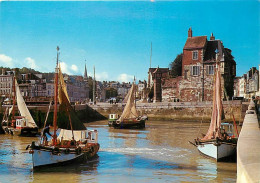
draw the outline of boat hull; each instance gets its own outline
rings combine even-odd
[[[41,150],[32,150],[34,151],[32,155],[33,164],[33,168],[37,168],[50,165],[55,165],[64,164],[72,162],[80,161],[84,161],[85,153],[79,153],[81,154],[74,153],[70,153],[66,154],[63,152],[62,152],[55,154],[51,151]]]
[[[208,142],[206,143],[201,143],[197,145],[199,152],[209,157],[216,159],[217,161],[221,161],[220,160],[231,156],[235,154],[236,152],[236,144],[230,143],[219,143],[221,144],[214,142]]]
[[[78,147],[70,148],[62,148],[46,146],[36,146],[34,141],[30,147],[31,151],[30,149],[29,153],[32,154],[33,168],[37,169],[38,168],[46,167],[51,166],[57,166],[66,164],[79,162],[83,162],[94,157],[97,153],[100,147],[101,146],[97,143],[93,143],[89,144],[82,148]]]
[[[32,137],[37,135],[38,133],[38,129],[37,127],[33,128],[28,127],[17,129],[19,128],[15,128],[7,126],[2,126],[2,128],[5,134],[9,134],[17,136],[32,136]]]
[[[137,129],[135,128],[140,129],[145,128],[145,120],[123,120],[125,121],[117,122],[119,121],[114,121],[111,126],[112,126],[117,129],[129,129],[133,128]]]

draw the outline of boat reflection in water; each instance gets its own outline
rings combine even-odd
[[[186,122],[149,121],[146,126],[145,130],[115,129],[107,127],[107,121],[100,121],[87,124],[88,129],[97,129],[99,132],[99,141],[101,148],[96,159],[83,163],[41,170],[38,172],[32,172],[32,162],[31,157],[25,150],[26,145],[37,138],[15,138],[11,136],[4,135],[0,135],[0,166],[1,172],[0,177],[2,182],[19,180],[19,182],[113,182],[173,182],[236,182],[236,163],[217,162],[211,159],[205,158],[198,153],[197,149],[190,145],[187,141],[193,138],[198,131],[200,125],[193,125],[197,122]],[[208,123],[201,124],[201,132],[206,132],[208,128]]]

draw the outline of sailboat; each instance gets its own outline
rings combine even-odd
[[[34,136],[39,133],[38,132],[38,128],[27,107],[19,88],[16,78],[14,76],[13,89],[13,104],[11,108],[7,107],[1,124],[3,131],[7,134],[17,135],[26,136]],[[15,116],[15,104],[17,101],[18,111],[20,114],[19,116]],[[9,116],[11,116],[11,121],[9,120]]]
[[[207,156],[215,159],[218,161],[233,155],[236,153],[237,138],[234,136],[233,129],[233,124],[225,123],[221,123],[223,111],[223,109],[221,97],[221,76],[218,63],[216,65],[215,76],[215,80],[213,90],[213,105],[211,121],[209,128],[205,136],[204,137],[195,139],[195,143],[189,142],[192,144],[196,146],[198,150],[198,151]],[[228,127],[228,129],[225,128]]]
[[[134,81],[126,97],[127,100],[126,105],[121,116],[118,118],[117,119],[113,117],[116,116],[116,117],[118,116],[114,114],[110,115],[110,117],[108,125],[113,127],[116,128],[145,128],[145,121],[149,118],[146,116],[139,116],[136,109],[135,94],[136,86]]]
[[[83,123],[78,119],[69,101],[68,95],[66,89],[66,84],[63,79],[62,73],[58,63],[58,57],[59,49],[57,46],[57,63],[55,71],[55,88],[54,103],[53,126],[54,130],[51,141],[49,141],[42,139],[37,143],[33,141],[31,145],[27,146],[27,149],[30,149],[28,153],[32,154],[33,168],[37,168],[45,166],[50,166],[70,163],[74,162],[87,160],[95,156],[98,151],[100,146],[98,142],[98,130],[87,130]],[[59,128],[60,130],[58,135],[57,128],[57,123],[59,120]],[[59,103],[59,117],[58,114],[58,101]]]

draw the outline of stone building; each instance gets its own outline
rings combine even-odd
[[[162,79],[165,79],[169,77],[169,68],[159,68],[159,65],[158,68],[149,68],[148,73],[148,79],[147,88],[152,88],[154,85],[154,74],[153,74],[155,70],[156,70],[161,73],[162,73]]]
[[[220,70],[222,78],[222,97],[224,97],[224,87],[229,98],[233,97],[233,87],[234,79],[236,75],[236,62],[235,62],[230,49],[224,47],[222,41],[215,39],[212,32],[209,40],[207,40],[207,36],[199,36],[193,37],[191,27],[188,31],[188,37],[183,49],[182,68],[182,76],[175,78],[171,78],[162,85],[162,90],[163,100],[166,101],[178,100],[179,101],[211,101],[212,99],[214,76],[215,69],[216,65],[216,60],[220,61]]]
[[[144,94],[143,95],[145,99],[149,97],[146,96],[150,93],[148,92],[153,90],[153,102],[161,102],[162,100],[162,82],[163,84],[165,80],[169,78],[169,68],[159,68],[159,65],[158,68],[149,68],[148,75],[148,79],[147,88]]]

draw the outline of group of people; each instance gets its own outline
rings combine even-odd
[[[114,99],[111,99],[109,100],[110,104],[116,104],[118,102]]]

